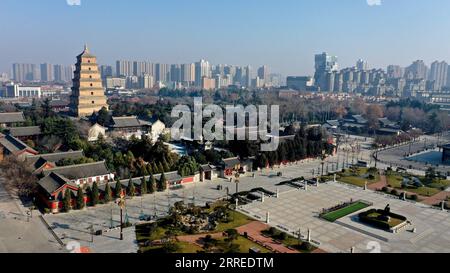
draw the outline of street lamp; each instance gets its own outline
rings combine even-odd
[[[116,202],[118,205],[120,209],[120,240],[123,240],[123,211],[125,207],[125,195],[123,191],[122,191],[120,195],[120,197]]]

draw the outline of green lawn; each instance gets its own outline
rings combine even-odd
[[[365,203],[361,202],[357,202],[348,206],[335,211],[330,212],[322,216],[325,220],[332,222],[334,222],[339,219],[353,213],[368,207],[369,205]]]
[[[180,248],[179,252],[177,253],[184,254],[194,254],[198,253],[198,252],[203,250],[202,248],[194,244],[185,242],[178,242],[177,244]]]
[[[345,170],[345,172],[338,173],[337,179],[341,182],[350,184],[361,187],[364,187],[366,181],[369,184],[371,184],[379,181],[380,179],[378,172],[374,173],[372,173],[374,177],[373,179],[368,178],[370,177],[365,178],[364,176],[370,173],[368,168],[352,168],[354,169],[349,169]]]
[[[442,191],[441,187],[442,188],[446,188],[450,185],[450,181],[446,180],[434,181],[433,183],[427,184],[426,183],[424,187],[416,188],[414,187],[402,188],[403,174],[398,173],[394,172],[390,172],[387,176],[386,175],[388,184],[389,185],[393,188],[400,190],[404,190],[413,193],[423,196],[428,196],[426,197],[432,196]],[[421,180],[423,180],[423,177],[417,177]]]
[[[227,223],[219,223],[215,231],[216,232],[221,232],[225,231],[229,229],[234,229],[247,224],[253,221],[252,219],[241,213],[234,211],[230,211],[231,216],[233,220]]]
[[[242,236],[240,236],[232,243],[238,244],[240,247],[240,252],[243,253],[249,253],[249,250],[252,248],[256,248],[260,250],[262,254],[263,253],[271,253],[270,251],[262,246],[261,246]]]

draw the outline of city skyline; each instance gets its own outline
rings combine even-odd
[[[285,75],[312,75],[314,66],[313,55],[324,51],[339,57],[340,68],[352,66],[362,57],[373,68],[384,68],[391,63],[405,67],[415,60],[422,59],[429,65],[436,60],[450,61],[450,55],[443,46],[447,38],[440,34],[450,24],[445,15],[445,7],[450,5],[447,1],[433,0],[441,5],[434,5],[427,1],[415,0],[413,5],[407,0],[383,1],[381,5],[369,6],[365,0],[322,1],[284,1],[280,4],[272,1],[229,1],[225,4],[202,1],[135,1],[132,6],[118,0],[105,6],[103,1],[84,1],[78,6],[70,6],[64,1],[53,1],[45,0],[34,3],[7,0],[2,4],[7,12],[0,20],[3,26],[21,17],[27,17],[28,21],[21,21],[12,28],[5,28],[3,36],[11,38],[0,47],[3,53],[0,57],[0,72],[10,72],[11,63],[61,63],[67,65],[73,64],[73,56],[84,42],[96,50],[100,64],[113,65],[116,60],[124,59],[137,60],[149,60],[155,63],[189,63],[204,59],[215,64],[251,65],[255,68],[267,64],[271,71]],[[410,14],[420,16],[421,20],[408,20]],[[281,19],[267,21],[266,16]],[[428,43],[438,39],[443,42],[437,43]],[[83,15],[84,21],[76,20]],[[336,45],[336,38],[341,42]],[[76,28],[72,22],[77,22]]]

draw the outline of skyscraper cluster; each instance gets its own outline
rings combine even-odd
[[[55,82],[66,83],[71,82],[73,76],[74,66],[55,65],[46,63],[38,65],[34,64],[20,63],[14,63],[12,66],[12,80],[22,83],[27,82]]]
[[[150,88],[154,86],[168,86],[176,88],[181,87],[191,87],[205,89],[212,89],[226,87],[231,85],[235,85],[250,88],[259,88],[267,86],[272,86],[272,76],[269,72],[269,67],[265,65],[261,67],[257,70],[257,75],[253,76],[253,72],[251,66],[238,66],[222,64],[213,65],[206,60],[202,59],[197,62],[184,64],[166,64],[137,61],[117,60],[114,74],[111,66],[101,66],[100,70],[108,88],[118,87],[118,83],[124,84],[123,88]]]
[[[428,67],[423,60],[414,61],[412,64],[405,68],[397,65],[389,65],[386,70],[380,69],[370,69],[368,64],[364,59],[359,59],[354,67],[346,68],[339,70],[338,57],[330,55],[327,53],[322,53],[315,56],[315,67],[314,84],[315,90],[326,92],[337,92],[358,93],[370,95],[416,96],[419,92],[439,92],[445,89],[450,89],[450,72],[449,65],[444,61],[436,61],[431,64],[431,68]],[[308,79],[304,77],[288,77],[288,87],[299,89],[308,89]]]

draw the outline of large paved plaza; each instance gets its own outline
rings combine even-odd
[[[380,252],[392,252],[396,253],[415,252],[423,253],[450,252],[450,213],[441,211],[422,204],[403,201],[371,191],[365,191],[361,188],[357,188],[338,183],[331,182],[326,184],[321,184],[318,188],[309,186],[307,191],[301,190],[290,190],[282,192],[279,198],[266,198],[264,203],[256,202],[243,206],[242,210],[249,215],[264,220],[267,212],[270,212],[270,225],[283,228],[306,235],[309,228],[312,233],[312,240],[320,242],[320,247],[329,252],[349,252],[353,246],[356,252],[370,252],[379,248]],[[399,234],[391,233],[376,229],[360,223],[355,219],[355,214],[342,218],[333,224],[317,217],[322,209],[332,207],[342,202],[352,200],[364,200],[374,204],[373,208],[382,209],[389,204],[392,212],[403,215],[414,224]],[[411,232],[416,227],[416,233]]]
[[[382,252],[450,252],[450,214],[422,204],[406,202],[387,196],[338,183],[321,184],[318,188],[309,185],[308,191],[294,189],[289,186],[276,186],[280,182],[303,176],[311,178],[313,169],[317,170],[321,162],[316,160],[273,170],[254,173],[256,177],[242,177],[239,186],[239,191],[244,191],[259,187],[275,192],[279,190],[280,198],[265,198],[265,202],[256,201],[243,207],[251,216],[257,215],[263,221],[268,210],[271,215],[271,225],[284,227],[292,231],[299,231],[306,236],[307,229],[311,229],[313,240],[319,241],[323,249],[330,252],[347,252],[354,246],[357,252],[369,252],[368,246],[379,244]],[[124,241],[118,241],[118,231],[108,232],[101,236],[94,236],[94,243],[91,243],[90,227],[93,226],[94,230],[106,230],[113,226],[119,226],[119,210],[116,204],[108,204],[66,214],[46,215],[45,219],[65,244],[75,240],[95,252],[133,252],[137,250],[133,228],[126,229]],[[221,179],[215,181],[188,186],[183,189],[139,197],[127,201],[126,215],[131,223],[138,223],[141,215],[161,217],[167,215],[169,206],[179,201],[201,205],[226,197],[226,188],[231,193],[235,193],[235,184]],[[417,232],[404,231],[400,234],[393,234],[362,225],[349,216],[342,219],[335,223],[329,223],[318,218],[318,213],[324,208],[328,208],[351,199],[356,200],[361,199],[374,203],[375,207],[381,209],[390,204],[392,211],[403,215],[413,222]],[[281,178],[275,174],[280,171],[284,174]],[[217,190],[217,185],[222,185],[224,190]]]

